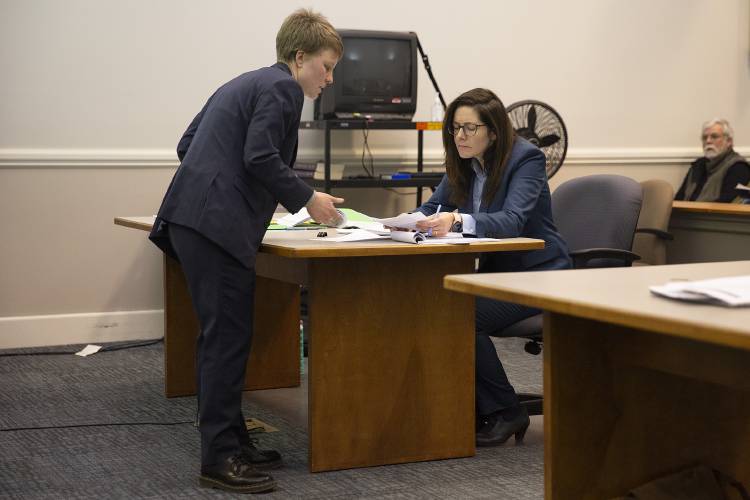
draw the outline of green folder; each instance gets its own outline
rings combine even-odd
[[[352,209],[346,208],[340,208],[339,210],[346,216],[348,224],[367,221],[371,221],[373,218],[367,215]],[[302,229],[318,229],[327,227],[329,226],[322,225],[312,221],[307,221],[295,226],[295,228]],[[272,222],[268,227],[268,230],[283,230],[288,229],[286,226],[280,225]]]

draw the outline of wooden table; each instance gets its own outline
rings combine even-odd
[[[445,288],[475,295],[516,302],[545,309],[544,337],[545,495],[547,499],[599,499],[620,496],[630,488],[700,461],[722,470],[750,485],[750,310],[676,302],[651,295],[647,287],[676,279],[697,279],[750,274],[750,261],[628,268],[446,276]]]
[[[750,205],[744,204],[709,202],[697,202],[676,200],[672,202],[673,211],[677,213],[691,213],[737,215],[746,217],[750,217]]]
[[[667,243],[667,263],[674,264],[704,262],[732,261],[748,258],[750,243],[750,205],[725,203],[678,201],[674,201],[669,227],[669,231],[675,238]]]
[[[247,389],[298,386],[300,369],[299,326],[301,285],[308,287],[309,344],[308,365],[309,464],[312,471],[318,471],[474,455],[474,299],[446,291],[441,285],[445,274],[473,272],[477,252],[543,249],[543,241],[522,238],[467,245],[414,245],[385,240],[344,244],[325,243],[316,238],[317,231],[268,231],[258,255],[253,349],[248,364]],[[165,257],[165,383],[167,396],[194,394],[195,343],[198,327],[179,264]],[[115,218],[115,224],[150,231],[153,217]]]

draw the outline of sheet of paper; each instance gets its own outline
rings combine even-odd
[[[377,234],[361,229],[354,229],[347,233],[339,236],[331,237],[319,237],[311,238],[311,240],[322,242],[330,243],[353,242],[382,239],[388,239],[390,236]]]
[[[415,212],[410,214],[404,213],[394,217],[377,219],[373,219],[373,220],[382,224],[385,226],[408,229],[412,230],[416,229],[416,223],[427,218],[422,212]]]
[[[87,345],[87,346],[80,351],[75,353],[75,355],[79,356],[84,357],[88,356],[97,352],[102,348],[102,346],[90,344]]]
[[[404,243],[416,244],[425,239],[427,237],[423,233],[412,231],[397,231],[395,230],[390,232],[390,237],[392,240]]]
[[[417,243],[422,244],[464,244],[466,245],[479,242],[495,242],[500,240],[492,238],[480,238],[464,237],[461,233],[449,232],[446,236],[438,237],[427,237]]]
[[[676,299],[701,302],[716,303],[732,307],[745,306],[750,306],[750,276],[736,276],[731,277],[694,281],[680,281],[667,283],[666,285],[650,287],[650,291],[655,294]]]
[[[470,243],[459,233],[448,233],[448,235],[443,237],[430,237],[424,233],[412,231],[393,231],[389,234],[392,240],[402,242],[416,244],[466,244]]]
[[[290,229],[307,221],[314,222],[307,209],[303,207],[299,212],[282,217],[276,220],[276,223],[280,225],[285,226]],[[339,216],[337,227],[343,227],[349,224],[346,214],[341,209],[337,209]],[[326,226],[333,227],[332,225],[326,224]],[[313,224],[317,226],[321,224]]]
[[[474,240],[470,238],[466,238],[462,237],[456,237],[450,238],[446,237],[438,238],[427,238],[418,242],[418,244],[455,244],[468,245]]]
[[[378,234],[382,235],[389,236],[390,230],[386,229],[384,225],[379,222],[371,221],[350,221],[346,227],[352,227],[369,231]]]
[[[307,220],[311,218],[306,208],[303,207],[299,212],[293,214],[289,214],[276,220],[277,224],[288,227],[292,227]]]
[[[486,242],[498,242],[502,241],[507,238],[499,238],[501,239],[495,238],[488,238],[484,237],[486,238],[465,238],[467,239],[469,243]]]
[[[449,232],[447,235],[439,237],[430,237],[423,233],[412,231],[391,231],[391,238],[396,241],[408,243],[425,244],[460,244],[467,245],[480,242],[496,242],[502,240],[491,238],[478,238],[464,237],[461,233]]]

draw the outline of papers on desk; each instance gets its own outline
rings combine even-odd
[[[445,236],[439,237],[431,237],[426,234],[415,230],[405,231],[387,230],[386,226],[407,229],[416,229],[416,223],[427,218],[422,212],[404,213],[394,217],[378,219],[372,218],[349,209],[341,209],[344,222],[338,226],[337,235],[332,237],[324,236],[316,236],[310,239],[318,242],[335,243],[344,243],[383,239],[391,239],[399,242],[417,244],[459,244],[466,245],[479,242],[499,241],[492,238],[466,238],[460,233],[449,233]],[[309,218],[308,210],[304,209],[296,214],[292,214],[278,219],[277,224],[290,228],[297,227]]]
[[[715,304],[732,307],[750,306],[750,275],[695,281],[685,281],[671,282],[662,286],[651,286],[650,291],[657,295],[674,299],[689,301]]]
[[[312,220],[311,216],[306,208],[302,208],[299,212],[293,214],[289,214],[276,220],[276,224],[287,228],[291,228]],[[348,224],[347,216],[341,210],[337,210],[340,217],[340,223],[335,227],[342,227]]]
[[[386,229],[384,225],[378,222],[372,221],[349,221],[348,225],[343,227],[346,230],[350,229],[355,230],[365,230],[375,234],[388,237],[390,235],[390,231]]]
[[[315,237],[310,239],[321,242],[342,243],[384,239],[391,239],[399,242],[417,244],[434,244],[438,243],[467,244],[471,241],[464,239],[463,236],[457,233],[449,233],[451,237],[441,237],[443,238],[429,237],[424,233],[409,231],[387,231],[383,234],[362,229],[354,229],[352,230],[339,230],[337,236],[333,237]]]
[[[354,229],[349,232],[333,237],[319,237],[311,238],[311,240],[330,243],[340,243],[364,241],[382,239],[388,239],[389,235],[383,235],[362,229]]]
[[[373,220],[382,224],[385,226],[405,229],[416,230],[416,223],[427,218],[422,212],[415,212],[413,213],[404,213],[394,217],[377,219],[373,219]]]
[[[383,225],[375,221],[369,216],[351,209],[345,208],[337,209],[341,220],[339,224],[334,227],[352,229],[365,229],[380,234],[388,234],[389,232]],[[325,227],[325,225],[315,223],[312,219],[307,209],[303,208],[298,212],[293,214],[289,214],[273,219],[269,229],[312,229]]]
[[[345,243],[384,239],[391,239],[398,242],[424,245],[447,244],[453,244],[468,245],[472,243],[499,241],[501,240],[490,238],[466,238],[460,233],[449,233],[445,236],[441,237],[430,237],[424,233],[412,231],[387,231],[383,234],[362,229],[344,230],[338,229],[337,236],[329,237],[326,236],[322,237],[317,236],[309,239],[313,241],[332,243]]]
[[[450,233],[443,237],[430,237],[424,233],[411,231],[392,231],[390,235],[391,239],[401,242],[419,244],[469,244],[472,239],[470,238],[464,238],[462,234],[458,233]]]
[[[736,199],[732,202],[740,202],[746,204],[750,203],[750,186],[743,185],[739,183],[735,187],[739,199]]]

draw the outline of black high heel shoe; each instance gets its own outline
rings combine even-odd
[[[515,436],[515,441],[516,445],[521,444],[528,428],[530,424],[530,420],[526,409],[522,406],[518,415],[513,420],[509,421],[504,420],[501,415],[495,415],[491,416],[486,426],[476,433],[476,445],[480,447],[489,446],[497,446],[506,442],[511,436]]]

